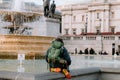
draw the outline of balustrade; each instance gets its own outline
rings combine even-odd
[[[115,37],[118,37],[117,40],[120,40],[120,36],[116,35],[86,35],[88,36],[84,35],[86,36],[62,36],[64,40],[73,40],[71,39],[76,40],[101,40],[101,36],[103,40],[115,40]]]

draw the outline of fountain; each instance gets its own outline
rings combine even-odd
[[[0,3],[2,7],[2,9],[0,9],[0,58],[15,58],[16,60],[18,53],[19,53],[23,54],[24,52],[26,58],[30,58],[34,59],[36,55],[44,55],[45,52],[48,48],[51,42],[54,38],[55,37],[59,35],[60,23],[60,19],[61,18],[57,17],[53,19],[54,18],[48,18],[44,17],[43,12],[34,12],[31,10],[27,11],[26,4],[27,3],[23,1],[25,0],[12,0],[12,3],[11,0],[9,1],[4,1]],[[30,6],[30,8],[33,7],[32,5]],[[31,4],[33,3],[29,3]]]
[[[0,80],[26,80],[40,80],[40,79],[44,80],[52,78],[54,78],[54,80],[59,79],[64,79],[64,76],[60,74],[56,73],[47,73],[46,72],[50,71],[47,68],[47,64],[44,59],[39,60],[35,60],[35,56],[42,55],[44,55],[45,52],[48,48],[50,44],[51,40],[53,40],[55,36],[59,36],[59,29],[60,23],[59,25],[60,20],[58,15],[56,19],[50,18],[48,18],[44,17],[42,13],[38,12],[24,11],[24,9],[22,9],[24,6],[21,7],[22,3],[23,3],[22,0],[18,2],[18,0],[13,0],[14,1],[14,5],[12,6],[12,4],[11,0],[10,1],[10,5],[6,2],[1,3],[0,7],[3,4],[8,4],[4,7],[6,8],[6,6],[10,8],[8,9],[1,9],[0,12],[0,58],[12,58],[12,59],[0,59],[0,71]],[[119,76],[120,71],[119,70],[120,64],[118,59],[117,61],[117,57],[115,54],[114,58],[106,56],[105,57],[99,56],[92,56],[88,55],[88,56],[71,55],[71,58],[74,63],[71,64],[70,68],[71,72],[72,76],[72,79],[77,80],[98,80],[98,79],[100,75],[101,80],[119,80]],[[89,68],[92,67],[106,67],[106,69],[101,69],[101,71],[97,68]],[[89,69],[79,70],[79,68],[85,68],[85,67]],[[24,60],[27,58],[33,58],[29,60]],[[47,74],[43,74],[41,76],[41,73],[45,73]],[[17,3],[21,3],[18,6]],[[13,60],[14,57],[17,60]],[[71,70],[72,69],[78,69],[76,70]],[[18,61],[17,59],[17,54],[18,56]],[[33,73],[31,74],[26,74],[28,73]],[[11,9],[10,6],[11,6],[13,7]],[[118,75],[116,75],[114,74],[118,74]],[[58,34],[56,35],[53,34]]]

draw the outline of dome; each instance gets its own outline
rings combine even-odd
[[[61,15],[61,11],[57,10],[55,12],[56,15]]]

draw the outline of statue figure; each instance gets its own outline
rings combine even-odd
[[[54,0],[53,1],[53,2],[50,7],[50,17],[53,17],[54,13],[55,13],[56,5]]]
[[[44,12],[44,16],[48,17],[49,11],[50,0],[43,0],[43,4]]]

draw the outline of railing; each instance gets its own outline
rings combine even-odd
[[[118,35],[86,35],[82,36],[63,36],[61,37],[65,40],[101,40],[101,38],[104,40],[120,40],[120,36]]]
[[[115,44],[115,54],[117,50],[118,51],[120,52],[120,46],[119,48],[120,44],[120,41],[119,43],[120,37],[120,35],[66,35],[62,36],[62,37],[65,43],[65,45],[69,51],[69,52],[73,53],[76,47],[78,51],[82,50],[83,51],[87,48],[93,48],[97,54],[101,51],[104,51],[111,55],[113,53],[112,48],[113,50],[113,45],[111,44]]]
[[[86,40],[96,40],[96,36],[86,36]]]

